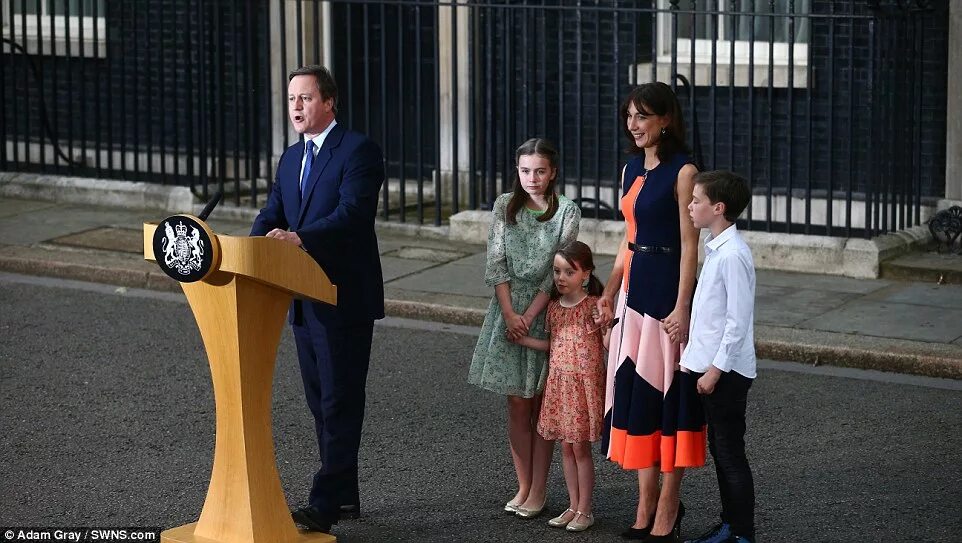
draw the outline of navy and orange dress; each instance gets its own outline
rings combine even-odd
[[[621,206],[625,218],[629,248],[623,256],[624,271],[615,314],[620,320],[612,330],[609,349],[605,403],[606,433],[603,445],[609,458],[625,469],[641,469],[659,465],[662,472],[671,472],[674,468],[704,466],[706,457],[706,426],[694,376],[681,371],[679,360],[684,344],[673,343],[661,326],[661,321],[673,311],[676,302],[680,272],[681,240],[679,212],[674,190],[679,171],[692,160],[685,154],[678,154],[649,171],[644,168],[644,156],[633,158],[625,167]]]

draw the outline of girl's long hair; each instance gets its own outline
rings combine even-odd
[[[560,155],[556,147],[548,140],[541,138],[532,138],[523,143],[516,151],[515,164],[517,168],[521,156],[537,155],[547,160],[555,172],[555,176],[549,182],[545,194],[548,205],[547,210],[536,219],[539,221],[548,221],[553,217],[559,206],[559,199],[555,189],[559,169]],[[515,168],[515,182],[513,192],[506,209],[506,220],[508,224],[517,224],[517,213],[522,209],[527,201],[528,197],[521,184],[519,175]]]
[[[595,267],[593,263],[593,256],[591,250],[585,243],[578,241],[574,241],[559,249],[556,254],[562,256],[572,267],[582,270],[591,270],[586,290],[589,295],[594,296],[600,296],[603,292],[604,286],[594,273]],[[560,293],[557,288],[553,283],[550,295],[551,300],[556,300],[560,298]]]
[[[644,153],[643,149],[636,146],[632,135],[627,126],[628,110],[630,105],[634,105],[637,111],[647,116],[656,115],[669,117],[669,124],[665,129],[665,133],[659,137],[657,155],[660,161],[665,162],[669,160],[677,153],[688,153],[689,151],[685,142],[685,127],[683,115],[676,95],[667,84],[660,82],[651,82],[635,87],[629,94],[620,109],[623,130],[628,140],[626,151],[631,154]]]

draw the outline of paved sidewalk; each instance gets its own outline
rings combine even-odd
[[[756,321],[756,346],[760,357],[815,364],[827,364],[962,379],[962,285],[940,285],[930,280],[863,280],[831,276],[758,270]],[[178,291],[179,285],[142,257],[142,222],[162,220],[164,212],[0,198],[0,271],[61,277],[131,287]],[[412,230],[385,223],[378,226],[388,314],[458,324],[479,325],[493,292],[483,282],[485,247],[412,234]],[[247,235],[248,221],[218,219],[217,209],[208,223],[221,235]],[[614,258],[605,255],[596,259],[600,278],[606,278]]]

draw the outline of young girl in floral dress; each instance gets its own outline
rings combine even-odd
[[[549,369],[537,431],[545,439],[562,441],[564,475],[569,495],[569,507],[560,515],[550,520],[549,525],[571,531],[582,531],[593,525],[592,494],[594,483],[594,469],[590,444],[600,439],[604,423],[605,363],[602,328],[595,307],[604,287],[593,274],[594,266],[590,247],[577,241],[565,246],[555,254],[553,268],[554,286],[548,307],[545,328],[550,336],[550,341],[527,336],[518,340],[521,345],[549,352]]]

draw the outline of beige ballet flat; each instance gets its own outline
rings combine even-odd
[[[521,506],[518,506],[515,514],[522,518],[529,519],[534,518],[541,514],[544,510],[546,501],[544,501],[538,509],[528,509]]]
[[[576,511],[570,508],[568,508],[560,515],[548,521],[547,524],[552,527],[559,528],[563,528],[571,522],[577,515]],[[573,513],[576,515],[567,519],[565,518],[569,513]]]
[[[583,513],[577,510],[575,518],[571,522],[567,524],[565,530],[573,532],[578,532],[586,530],[594,524],[594,518],[592,513]],[[580,521],[579,518],[585,518],[585,521]]]
[[[504,506],[504,510],[506,513],[515,514],[518,510],[521,504],[512,501],[508,501]]]

